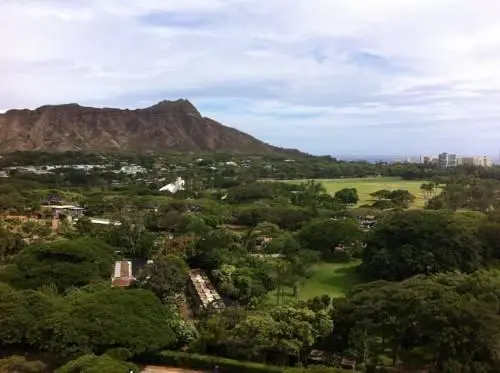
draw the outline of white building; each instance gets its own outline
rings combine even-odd
[[[159,191],[168,191],[171,193],[175,194],[176,192],[184,190],[185,181],[182,178],[178,177],[177,177],[176,181],[173,183],[168,184],[160,188]]]
[[[473,156],[471,157],[464,157],[458,158],[457,164],[460,165],[468,166],[485,167],[491,167],[492,165],[492,161],[486,156]]]

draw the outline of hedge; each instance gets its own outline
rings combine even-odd
[[[218,366],[221,373],[300,373],[304,372],[313,373],[341,373],[345,371],[334,368],[314,368],[310,369],[300,368],[290,368],[261,364],[253,362],[246,362],[226,358],[204,355],[194,354],[176,351],[163,351],[158,353],[142,357],[140,363],[164,365],[173,367],[212,371],[215,366]]]

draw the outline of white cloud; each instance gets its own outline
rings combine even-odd
[[[34,107],[49,103],[78,102],[89,105],[141,106],[166,98],[188,97],[216,119],[282,145],[299,146],[307,151],[332,152],[336,149],[397,150],[408,152],[468,149],[472,151],[496,154],[500,131],[500,26],[497,21],[500,15],[500,2],[493,0],[474,2],[467,0],[171,0],[74,0],[5,0],[0,3],[0,102],[3,107]]]

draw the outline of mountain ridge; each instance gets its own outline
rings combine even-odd
[[[297,150],[280,148],[266,143],[248,134],[203,116],[188,99],[179,99],[174,101],[164,100],[146,108],[126,109],[104,107],[100,108],[85,106],[74,103],[55,105],[44,105],[34,109],[12,109],[0,115],[0,152],[7,153],[17,151],[109,151],[160,152],[173,151],[211,152],[304,154]]]

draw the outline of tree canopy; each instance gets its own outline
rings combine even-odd
[[[484,218],[475,216],[465,217],[446,211],[434,211],[414,210],[393,213],[389,215],[378,224],[367,238],[366,247],[363,252],[363,270],[374,278],[393,280],[401,280],[419,274],[427,274],[457,270],[467,272],[471,272],[482,267],[487,259],[484,245],[477,237],[479,226]]]
[[[142,288],[149,290],[156,294],[158,298],[164,301],[176,295],[181,295],[184,293],[188,279],[188,267],[185,261],[179,257],[171,255],[167,256],[160,256],[156,258],[152,264],[148,264],[141,272],[137,279],[137,285]]]
[[[73,240],[61,240],[49,243],[34,244],[26,247],[14,260],[7,270],[7,276],[10,283],[21,288],[38,288],[44,285],[54,284],[61,292],[75,286],[81,286],[86,285],[93,281],[110,277],[114,259],[114,254],[112,248],[99,240],[88,238],[80,238]]]
[[[128,349],[133,355],[168,347],[176,342],[176,336],[166,322],[168,318],[172,317],[162,305],[160,301],[149,291],[137,289],[128,290],[117,288],[113,288],[90,293],[77,292],[69,296],[62,309],[54,313],[51,318],[51,324],[53,335],[51,342],[51,350],[66,354],[91,351],[98,354],[104,353],[110,349],[120,347]]]
[[[55,371],[55,373],[129,373],[131,372],[138,373],[139,371],[138,367],[134,364],[125,362],[115,359],[108,355],[97,356],[92,354],[81,356],[78,358],[69,362]]]

